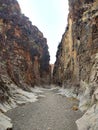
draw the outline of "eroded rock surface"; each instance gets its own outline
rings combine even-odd
[[[48,49],[47,40],[36,26],[32,25],[28,18],[21,13],[21,10],[17,1],[18,0],[0,0],[0,111],[5,111],[11,108],[15,107],[15,105],[20,104],[23,102],[30,101],[31,96],[30,98],[30,93],[27,95],[26,91],[21,90],[23,89],[28,91],[31,92],[30,87],[34,87],[35,85],[39,86],[45,84],[49,84],[50,80],[50,73],[49,58],[50,60]]]
[[[62,39],[58,47],[57,56],[55,65],[54,70],[54,83],[61,85],[68,89],[73,87],[73,92],[77,95],[79,100],[80,100],[80,106],[81,110],[86,111],[93,105],[97,103],[98,100],[95,95],[97,95],[96,89],[98,88],[98,0],[69,0],[69,10],[68,21],[68,25],[64,34],[63,33]],[[98,128],[96,125],[97,121],[94,117],[92,121],[88,118],[84,119],[89,121],[88,122],[94,122],[86,126],[79,129],[80,130],[86,130],[88,129],[93,130],[97,130]],[[96,114],[97,118],[98,117],[98,113],[97,111]],[[98,107],[96,105],[95,109],[97,110]],[[83,121],[81,120],[80,120],[82,124],[83,126]],[[93,127],[94,124],[97,127]],[[89,117],[91,113],[87,112],[89,113]],[[86,125],[85,122],[84,125]]]
[[[48,51],[47,40],[35,25],[34,27],[27,17],[22,14],[19,6],[16,0],[1,0],[0,3],[0,94],[0,100],[1,100],[8,97],[7,96],[3,98],[4,95],[2,93],[7,92],[4,90],[7,90],[6,83],[7,85],[6,79],[9,79],[9,84],[12,83],[13,83],[19,87],[23,87],[22,88],[27,90],[29,85],[30,86],[39,85],[45,83],[43,84],[48,84],[49,82],[50,75],[49,58],[49,53]]]
[[[24,86],[25,89],[25,84],[27,84],[30,86],[34,86],[35,84],[39,85],[43,82],[44,84],[44,82],[48,83],[49,81],[49,53],[48,51],[47,40],[35,25],[34,27],[27,17],[22,14],[19,6],[16,0],[1,0],[0,3],[0,76],[5,75],[11,79],[16,85],[20,86]]]

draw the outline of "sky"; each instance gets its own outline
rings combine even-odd
[[[56,59],[55,57],[57,50],[58,45],[60,42],[63,34],[65,30],[67,24],[68,8],[68,0],[18,0],[19,3],[23,14],[24,14],[29,18],[33,25],[37,26],[39,30],[43,33],[44,37],[47,38],[47,43],[49,48],[50,58],[50,63],[54,63]]]

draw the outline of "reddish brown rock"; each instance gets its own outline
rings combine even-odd
[[[32,86],[37,85],[48,84],[50,79],[49,80],[50,76],[49,57],[49,53],[48,51],[47,40],[35,25],[34,27],[27,17],[22,14],[20,9],[19,5],[16,0],[0,0],[0,79],[1,79],[0,86],[1,92],[3,88],[4,89],[1,85],[6,86],[6,85],[5,81],[1,81],[3,78],[1,77],[5,77],[9,78],[9,80],[18,86],[24,88],[22,89],[27,89],[27,86]],[[0,96],[1,97],[0,100],[2,97]]]

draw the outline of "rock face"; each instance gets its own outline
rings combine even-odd
[[[50,71],[49,62],[49,54],[48,49],[47,42],[46,38],[44,38],[42,33],[39,31],[37,27],[32,25],[32,24],[27,17],[22,14],[19,6],[16,0],[0,0],[0,84],[2,81],[2,77],[7,77],[18,86],[22,87],[26,89],[26,86],[31,86],[38,85],[46,83],[46,84],[49,83],[49,76]]]
[[[81,110],[87,110],[91,105],[96,104],[97,100],[96,96],[95,96],[98,91],[96,90],[98,87],[98,0],[69,0],[69,10],[68,21],[68,25],[65,32],[62,37],[62,39],[58,47],[57,55],[56,56],[56,60],[54,68],[53,77],[54,83],[58,84],[65,87],[69,88],[73,87],[76,94],[80,100],[80,106]],[[92,123],[94,125],[89,124],[85,129],[85,130],[87,130],[87,127],[91,130],[97,130],[98,126],[97,125]],[[98,114],[96,111],[97,116],[98,118]],[[97,111],[97,106],[95,108]],[[93,128],[91,126],[95,125]],[[80,129],[80,130],[84,130],[84,129]],[[90,117],[92,116],[87,116]]]
[[[1,112],[5,112],[10,109],[17,106],[18,105],[29,101],[35,99],[35,97],[31,90],[34,85],[38,85],[49,84],[51,75],[49,61],[50,59],[48,50],[47,41],[37,27],[32,25],[28,18],[21,13],[21,10],[17,1],[15,0],[0,0],[0,121],[1,119],[0,125],[0,129],[4,130],[8,128],[9,130],[12,126],[12,125],[9,119],[10,118],[5,117]],[[30,91],[29,94],[26,90]]]
[[[61,42],[58,47],[57,58],[55,65],[54,74],[54,82],[55,82],[59,81],[61,84],[64,80],[64,82],[69,84],[69,83],[77,85],[80,84],[80,81],[84,81],[87,83],[91,82],[91,77],[92,69],[94,65],[96,54],[97,56],[98,48],[98,4],[97,0],[96,1],[90,0],[69,0],[69,10],[68,21],[68,25],[64,34],[62,38]],[[96,80],[97,76],[95,79]]]

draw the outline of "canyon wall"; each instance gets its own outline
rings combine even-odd
[[[34,85],[38,85],[49,84],[50,76],[50,69],[49,62],[50,58],[48,50],[47,41],[47,40],[43,35],[36,26],[32,25],[28,18],[21,13],[21,10],[17,1],[15,0],[0,0],[0,101],[7,100],[8,97],[9,99],[9,92],[10,84],[14,84],[23,89],[27,91],[30,86],[33,87]]]
[[[80,105],[79,105],[81,110],[85,111],[91,108],[84,116],[80,121],[80,125],[78,121],[78,123],[80,126],[79,130],[87,130],[88,128],[91,130],[96,130],[98,129],[98,125],[96,124],[97,123],[98,123],[97,116],[98,118],[98,112],[97,114],[98,107],[96,106],[98,98],[97,96],[98,92],[98,0],[69,0],[69,7],[68,24],[66,28],[66,30],[62,37],[62,39],[58,47],[58,51],[57,52],[55,66],[54,65],[53,79],[54,83],[64,87],[68,89],[73,88],[73,93],[77,96],[80,101]],[[87,118],[87,114],[89,115]],[[93,122],[95,121],[96,123]]]
[[[54,71],[54,81],[55,83],[60,82],[61,84],[64,82],[72,85],[74,84],[78,86],[79,86],[81,80],[87,83],[96,81],[96,84],[97,77],[91,77],[93,69],[95,66],[95,62],[97,57],[98,47],[98,3],[97,1],[89,0],[69,0],[69,10],[68,21],[68,25],[64,34],[62,37],[61,43],[59,44],[57,53],[56,57],[56,61]],[[97,74],[94,75],[97,76]]]

